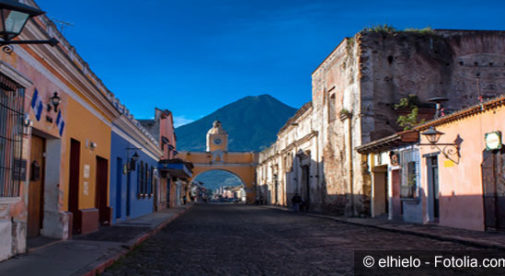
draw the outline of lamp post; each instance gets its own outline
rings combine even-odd
[[[49,44],[54,47],[59,42],[54,38],[47,40],[12,40],[21,33],[26,23],[30,18],[44,14],[44,12],[36,8],[18,2],[14,0],[0,0],[0,46],[11,44]]]

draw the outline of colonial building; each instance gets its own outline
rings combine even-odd
[[[448,113],[473,105],[481,99],[500,94],[505,84],[505,80],[502,76],[505,62],[505,31],[473,31],[451,30],[409,31],[365,30],[350,38],[346,38],[316,69],[312,74],[312,92],[311,131],[317,134],[315,151],[311,151],[311,158],[321,172],[311,172],[311,196],[317,194],[319,198],[311,199],[310,208],[317,208],[338,214],[355,215],[370,215],[371,176],[368,171],[366,158],[358,153],[355,148],[367,143],[395,133],[402,129],[397,123],[399,112],[394,108],[402,99],[414,94],[422,105],[435,101],[448,100],[444,107],[444,112]],[[276,172],[277,167],[282,169],[282,163],[278,158],[277,165],[268,165],[266,171],[271,170],[266,175],[277,175],[277,182],[286,171]],[[283,149],[278,149],[278,142],[264,152],[263,156],[271,156]],[[275,179],[267,180],[268,176],[262,176],[266,181],[275,183]]]
[[[314,131],[312,117],[312,102],[308,102],[291,118],[286,123],[280,130],[277,135],[277,141],[270,147],[259,154],[259,163],[256,170],[257,176],[259,200],[266,200],[266,203],[286,206],[291,204],[291,198],[296,194],[300,195],[305,205],[313,209],[320,209],[321,200],[324,195],[317,182],[322,171],[317,162],[317,131]]]
[[[399,219],[410,222],[438,224],[444,226],[474,230],[505,230],[505,214],[502,207],[504,203],[503,159],[504,153],[502,134],[505,130],[503,123],[505,112],[505,97],[501,96],[496,98],[436,119],[420,125],[411,130],[402,132],[368,143],[356,149],[367,157],[367,168],[372,176],[372,216],[378,216],[387,212],[389,219]]]
[[[192,176],[192,164],[185,162],[180,159],[175,157],[178,153],[176,149],[176,137],[173,122],[173,116],[171,112],[167,110],[162,110],[155,108],[155,118],[151,120],[141,120],[142,125],[158,140],[161,146],[162,156],[158,168],[160,175],[160,183],[154,187],[154,202],[155,210],[159,210],[170,207],[177,207],[181,205],[181,199],[187,183],[187,179]]]
[[[49,37],[55,37],[59,42],[57,46],[28,44],[1,46],[0,56],[0,261],[16,254],[26,252],[28,239],[43,236],[59,239],[69,239],[73,233],[86,233],[97,230],[100,224],[107,224],[124,212],[125,206],[116,202],[117,190],[113,190],[114,196],[110,194],[110,181],[111,164],[122,158],[125,165],[128,156],[124,147],[132,146],[143,149],[138,151],[142,164],[142,157],[146,160],[142,169],[145,179],[150,177],[151,168],[156,168],[161,152],[156,143],[89,68],[88,64],[77,54],[74,48],[61,34],[47,16],[41,15],[28,21],[18,39],[25,40],[45,40]],[[113,136],[132,143],[111,151],[111,141]],[[146,189],[135,193],[149,197],[151,193],[148,184]],[[118,175],[119,163],[114,163],[114,173]],[[32,0],[24,0],[26,4],[37,7]],[[119,208],[121,213],[114,213],[114,208]],[[148,203],[152,211],[152,200]],[[141,169],[137,164],[136,172]],[[115,179],[115,186],[120,181]]]
[[[158,163],[163,154],[158,139],[154,138],[139,122],[131,118],[125,116],[121,116],[113,122],[112,128],[111,147],[110,191],[109,195],[110,199],[110,204],[114,211],[111,219],[113,223],[147,214],[152,212],[156,209],[157,199],[160,187],[160,176],[158,170]]]

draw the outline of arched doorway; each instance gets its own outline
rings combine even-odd
[[[221,169],[214,169],[205,171],[197,175],[193,179],[193,187],[196,187],[193,193],[203,201],[210,202],[225,202],[246,203],[246,183],[236,174],[227,170]]]

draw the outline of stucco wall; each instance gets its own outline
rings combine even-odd
[[[440,143],[452,143],[458,135],[462,140],[460,153],[461,157],[449,155],[450,159],[460,162],[454,163],[442,154],[438,154],[440,209],[440,224],[446,226],[476,230],[484,230],[484,220],[482,174],[481,167],[485,145],[484,137],[486,133],[494,131],[505,132],[505,107],[499,107],[485,112],[448,123],[436,126],[437,130],[446,133],[440,138]],[[428,146],[422,146],[421,155],[438,151]],[[422,175],[426,176],[427,172],[426,162],[422,159]],[[427,191],[427,179],[423,176],[422,181],[423,189]],[[421,143],[428,143],[423,136]]]
[[[319,132],[319,149],[322,154],[320,162],[324,168],[324,178],[327,194],[325,203],[327,210],[344,211],[349,214],[369,214],[370,177],[364,165],[365,161],[353,149],[360,145],[391,134],[400,130],[396,122],[398,116],[393,106],[410,94],[415,94],[422,103],[433,97],[446,97],[450,100],[445,107],[445,111],[457,110],[477,103],[479,96],[489,97],[501,93],[505,84],[503,75],[505,42],[505,32],[475,31],[434,31],[432,32],[360,32],[352,38],[345,39],[322,63],[312,74],[313,83],[314,129]],[[349,116],[334,120],[329,119],[331,98],[334,93],[335,107],[337,112],[344,110],[350,112]],[[352,167],[352,173],[348,170]]]
[[[127,148],[137,148],[140,144],[133,144],[122,136],[127,134],[118,135],[114,130],[111,135],[111,139],[112,143],[111,148],[110,201],[110,205],[114,210],[112,222],[115,223],[119,220],[124,220],[128,217],[126,213],[127,207],[127,197],[129,197],[130,205],[130,213],[129,218],[133,218],[153,212],[153,197],[138,197],[138,169],[132,171],[127,174],[123,174],[122,167],[118,165],[118,157],[124,166],[128,160],[136,151],[139,156],[137,164],[141,162],[147,163],[149,167],[157,168],[157,160],[148,155],[142,150],[129,150],[128,152],[129,156],[127,156]],[[127,181],[128,175],[129,173],[130,181],[129,195],[127,193]],[[118,214],[118,203],[120,207],[120,211]]]

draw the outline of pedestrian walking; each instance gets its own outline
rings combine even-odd
[[[300,208],[300,204],[302,201],[302,200],[298,193],[296,193],[292,198],[292,202],[293,210],[296,212],[298,212]]]

